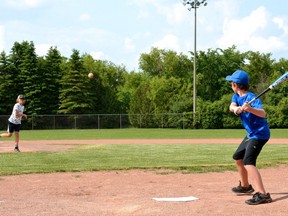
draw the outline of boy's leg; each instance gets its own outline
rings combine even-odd
[[[7,133],[2,133],[0,136],[1,137],[11,137],[12,136],[15,129],[14,127],[15,125],[9,122],[8,124]]]
[[[247,170],[249,177],[252,181],[256,189],[256,192],[259,192],[265,194],[265,190],[263,184],[261,176],[257,168],[256,167],[256,161],[263,147],[267,141],[268,140],[264,140],[252,139],[248,141],[246,153],[244,158],[243,161],[246,170]]]
[[[248,175],[247,171],[244,166],[243,161],[244,160],[235,160],[236,165],[238,172],[240,176],[241,185],[244,187],[248,187],[249,185]]]
[[[18,148],[19,142],[19,131],[15,131],[15,148]]]
[[[244,160],[235,160],[236,165],[238,172],[240,176],[240,184],[237,186],[232,188],[232,191],[238,194],[249,194],[255,192],[251,184],[250,186],[248,179],[248,175],[247,171],[244,166],[243,161]]]
[[[19,147],[19,143],[20,129],[20,125],[16,125],[15,128],[15,146],[14,151],[16,152],[20,152]]]
[[[0,136],[3,137],[10,137],[14,134],[9,132],[8,132],[6,133],[2,133]]]
[[[256,190],[256,192],[253,196],[252,199],[246,200],[245,202],[250,205],[257,205],[259,204],[272,202],[272,199],[269,193],[266,193],[260,173],[256,167],[256,161],[263,147],[268,140],[264,140],[252,139],[248,141],[246,153],[243,162],[248,174],[251,179]]]
[[[261,176],[257,168],[253,165],[246,165],[245,167],[251,180],[254,187],[256,191],[256,192],[260,192],[262,194],[266,194]]]
[[[239,186],[235,187],[232,188],[232,191],[236,193],[252,193],[254,190],[252,186],[249,183],[247,170],[245,169],[243,159],[245,155],[246,151],[246,147],[249,140],[247,137],[245,137],[233,155],[233,158],[235,162],[240,178],[240,182]]]

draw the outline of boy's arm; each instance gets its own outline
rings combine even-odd
[[[264,118],[266,117],[266,113],[264,109],[260,108],[254,108],[249,105],[248,102],[245,102],[242,107],[242,110],[246,112],[249,112],[257,116]]]
[[[15,115],[18,119],[18,117],[22,117],[26,119],[27,119],[27,115],[25,114],[21,114],[16,108],[15,113]]]
[[[236,115],[238,115],[242,113],[242,111],[243,111],[241,106],[236,106],[238,105],[234,102],[232,102],[229,107],[230,108],[228,109]]]

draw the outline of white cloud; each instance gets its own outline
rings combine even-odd
[[[273,22],[277,25],[280,30],[283,30],[285,35],[287,35],[288,33],[288,25],[286,24],[285,23],[285,19],[279,17],[275,17],[273,20]]]
[[[288,49],[287,41],[288,31],[288,26],[285,22],[285,18],[276,17],[272,18],[269,11],[264,7],[262,6],[251,12],[248,16],[238,19],[226,19],[223,26],[223,33],[221,38],[216,43],[218,47],[225,48],[230,47],[235,44],[240,51],[249,51],[247,50],[258,51],[264,53],[270,53],[278,55],[282,52]],[[280,30],[281,31],[275,31],[275,27]]]
[[[5,3],[9,6],[17,9],[34,8],[40,6],[43,0],[5,0]]]
[[[1,53],[4,49],[4,39],[5,27],[2,25],[0,25],[0,51]]]
[[[164,4],[158,3],[156,4],[155,2],[156,9],[157,7],[158,12],[166,17],[168,23],[174,25],[174,24],[178,24],[185,20],[185,17],[187,17],[189,13],[186,12],[187,8],[184,7],[182,3],[177,3],[170,6],[165,6]]]
[[[91,54],[90,55],[94,58],[92,59],[101,60],[106,60],[107,58],[107,56],[103,53],[105,52],[99,51],[93,51],[89,53]]]
[[[148,11],[140,9],[140,12],[139,10],[137,18],[140,19],[149,17],[149,15]]]
[[[234,16],[237,12],[239,9],[241,2],[242,1],[236,0],[217,0],[212,2],[208,1],[208,7],[211,7],[210,3],[211,5],[212,3],[212,7],[214,7],[217,12],[217,16],[228,17]]]
[[[48,44],[36,44],[35,46],[36,54],[39,56],[43,56],[47,55],[48,51],[52,45]]]
[[[151,10],[152,9],[147,6],[151,6],[155,8],[156,8],[158,14],[163,15],[166,19],[169,24],[172,25],[181,23],[189,14],[188,12],[187,14],[187,7],[186,9],[180,1],[180,3],[170,4],[160,0],[132,0],[131,2],[139,7],[138,19],[139,18],[145,18],[150,16]]]
[[[259,8],[253,11],[252,11],[250,15],[240,20],[232,19],[234,20],[225,20],[223,28],[223,35],[217,42],[217,43],[220,47],[225,48],[233,45],[234,44],[238,45],[237,46],[241,45],[245,45],[249,44],[250,39],[254,37],[252,36],[257,36],[258,31],[265,28],[267,24],[267,21],[268,17],[266,9],[263,7],[259,7]]]
[[[40,5],[42,1],[40,0],[24,0],[24,4],[28,7],[36,7]]]
[[[153,46],[154,47],[156,47],[160,49],[169,49],[177,51],[181,50],[180,49],[178,37],[177,37],[173,35],[169,34],[169,35],[164,36],[161,40],[154,43]]]
[[[85,13],[84,13],[80,15],[80,20],[83,21],[87,21],[91,19],[91,16],[89,14]]]
[[[285,45],[285,44],[280,38],[273,36],[270,37],[266,39],[262,37],[253,37],[249,40],[249,44],[248,44],[251,50],[256,50],[260,52],[267,53],[268,53],[274,50],[282,50]]]
[[[136,50],[135,49],[135,44],[134,44],[132,39],[130,38],[125,38],[124,44],[125,50],[130,51]]]

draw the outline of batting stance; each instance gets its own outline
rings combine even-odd
[[[19,147],[19,135],[21,123],[22,118],[23,118],[27,119],[27,115],[23,113],[24,109],[24,105],[26,101],[26,99],[24,95],[19,95],[16,100],[16,104],[14,105],[12,113],[9,119],[8,120],[8,128],[7,133],[4,133],[0,135],[0,137],[11,137],[14,132],[15,132],[15,146],[14,151],[16,152],[20,152]]]
[[[239,146],[233,156],[238,171],[240,175],[240,181],[239,186],[231,188],[234,193],[253,193],[255,188],[255,193],[251,199],[244,201],[250,205],[255,205],[272,202],[272,200],[269,193],[266,193],[261,176],[256,166],[256,160],[263,147],[270,137],[270,131],[269,126],[265,117],[266,113],[259,98],[250,105],[247,103],[256,97],[253,93],[249,91],[249,76],[244,70],[237,70],[231,75],[226,77],[226,80],[231,82],[231,86],[234,93],[232,97],[232,101],[229,108],[231,112],[240,117],[242,124],[248,133]],[[249,183],[248,176],[254,187]]]

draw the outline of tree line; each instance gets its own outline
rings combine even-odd
[[[17,95],[24,94],[28,98],[25,108],[27,115],[88,114],[131,114],[130,121],[135,128],[140,126],[139,120],[134,118],[132,114],[141,114],[145,117],[141,121],[141,127],[157,127],[157,120],[162,113],[180,113],[185,115],[186,124],[191,128],[239,128],[241,123],[228,109],[231,100],[232,92],[230,85],[224,78],[238,69],[246,70],[249,74],[251,86],[250,90],[257,94],[267,87],[282,74],[288,70],[288,60],[283,58],[277,61],[271,58],[271,53],[265,54],[253,51],[239,52],[235,46],[225,49],[210,49],[196,53],[197,57],[197,114],[192,114],[193,100],[193,65],[194,53],[192,52],[187,55],[170,50],[151,48],[150,53],[142,53],[139,59],[139,71],[128,71],[124,65],[117,65],[112,62],[94,59],[90,54],[81,54],[74,48],[69,58],[62,56],[57,47],[51,47],[45,56],[37,56],[33,42],[24,41],[20,43],[15,41],[10,53],[0,52],[0,115],[9,115],[15,102]],[[268,122],[272,128],[288,128],[288,100],[287,96],[288,84],[283,84],[261,98],[267,113]],[[166,117],[164,127],[170,127],[172,121],[184,121]],[[90,80],[87,76],[91,71],[95,77]]]

